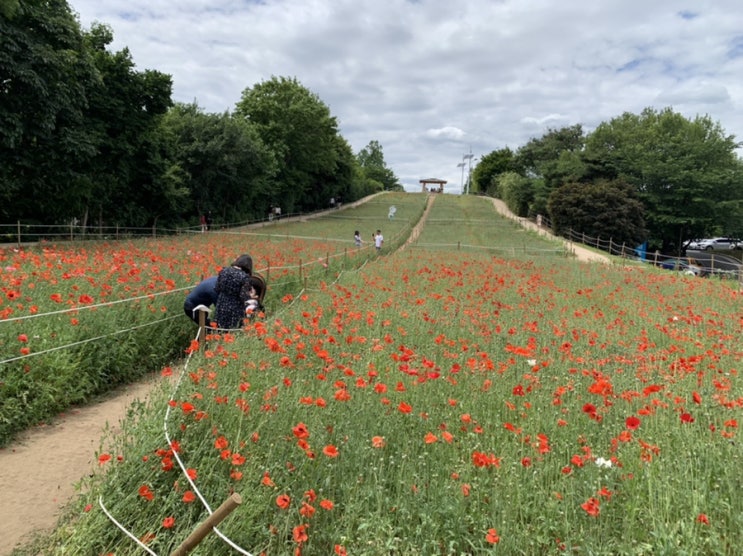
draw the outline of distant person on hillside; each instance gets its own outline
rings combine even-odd
[[[362,240],[359,231],[355,231],[354,234],[354,242],[356,247],[361,247],[362,243]]]
[[[200,216],[200,223],[201,231],[202,233],[206,232],[208,228],[207,223],[206,217],[203,213]]]
[[[210,307],[216,303],[217,299],[216,284],[217,286],[217,276],[212,276],[202,281],[189,293],[184,302],[184,313],[195,322],[199,325],[199,316],[197,311],[193,310],[200,305]]]
[[[381,250],[384,240],[381,230],[377,230],[374,236],[374,242],[376,250],[379,251]]]
[[[242,327],[245,316],[245,301],[243,291],[243,287],[252,274],[253,265],[252,258],[246,254],[242,254],[231,265],[221,270],[218,275],[216,287],[217,297],[215,319],[220,329],[236,329]]]

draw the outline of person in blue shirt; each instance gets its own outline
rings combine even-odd
[[[216,304],[218,295],[216,290],[217,280],[217,276],[212,276],[199,283],[187,296],[184,303],[184,311],[186,315],[198,324],[199,320],[198,312],[193,312],[197,306],[202,305],[209,307]]]

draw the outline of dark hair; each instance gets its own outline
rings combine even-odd
[[[256,292],[256,294],[260,297],[264,292],[265,283],[262,279],[256,276],[251,276],[249,279],[250,286],[254,288]]]
[[[246,272],[247,274],[252,275],[253,264],[252,257],[246,254],[242,254],[230,265],[240,268]]]

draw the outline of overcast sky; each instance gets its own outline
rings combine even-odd
[[[479,157],[506,146],[514,150],[550,129],[581,123],[586,131],[625,112],[639,113],[644,107],[670,107],[686,116],[707,115],[743,142],[743,4],[736,0],[126,0],[68,0],[86,30],[95,20],[113,27],[113,51],[128,47],[138,70],[153,69],[172,75],[174,101],[195,102],[207,112],[232,111],[243,90],[275,76],[294,77],[328,106],[355,154],[372,140],[381,142],[387,164],[409,191],[420,191],[419,179],[433,177],[448,180],[446,192],[461,192],[463,155],[472,151],[475,164]]]

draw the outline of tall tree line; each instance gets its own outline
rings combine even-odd
[[[473,184],[477,191],[500,197],[520,216],[548,215],[556,232],[566,235],[571,231],[634,245],[647,241],[665,252],[680,252],[691,238],[719,235],[743,236],[743,163],[737,153],[740,144],[707,115],[689,119],[669,108],[659,110],[647,108],[639,114],[625,113],[599,125],[593,132],[585,134],[580,124],[557,129],[550,129],[541,137],[532,139],[514,152],[507,147],[484,155],[473,173]]]
[[[215,222],[234,223],[264,218],[271,206],[280,205],[284,214],[327,207],[330,197],[351,201],[378,190],[402,188],[386,166],[378,142],[369,143],[380,155],[370,164],[362,151],[357,156],[339,132],[337,122],[321,99],[292,78],[274,77],[245,89],[233,112],[206,113],[197,106],[172,103],[172,77],[155,70],[137,71],[129,49],[112,52],[113,31],[101,23],[84,31],[65,0],[0,0],[0,222],[10,222],[136,226],[176,226],[196,224],[201,214],[210,214]],[[391,174],[383,183],[376,178],[385,170]]]

